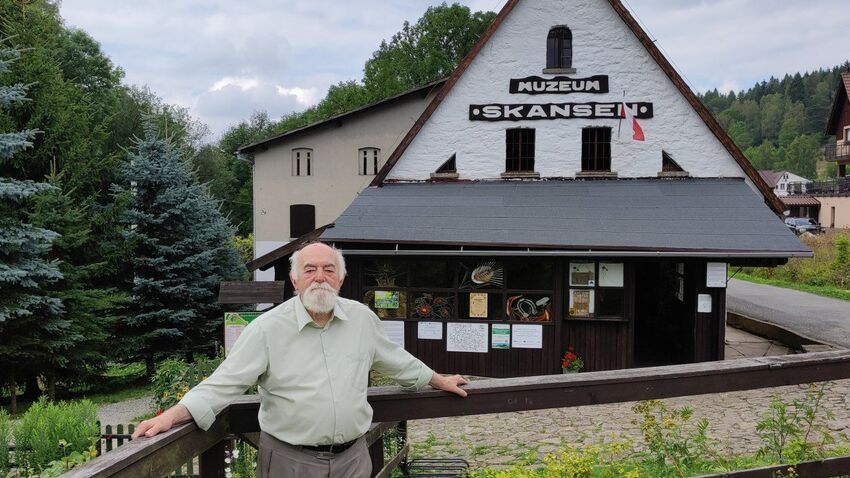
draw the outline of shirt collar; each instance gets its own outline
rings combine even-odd
[[[301,301],[300,296],[295,296],[295,310],[298,328],[300,332],[307,324],[315,324],[312,319],[307,310]],[[334,309],[331,321],[329,323],[335,318],[348,321],[349,319],[341,306],[340,301],[337,299]]]

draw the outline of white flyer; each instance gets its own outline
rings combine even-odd
[[[463,352],[488,353],[488,324],[484,323],[463,323],[451,322],[447,323],[446,334],[446,347],[448,352]]]
[[[707,262],[706,283],[706,287],[715,288],[726,288],[727,284],[727,263],[711,262]]]
[[[513,348],[538,349],[542,349],[542,325],[526,324],[512,324],[511,344]]]
[[[442,340],[443,326],[442,322],[418,322],[418,339],[431,340]]]
[[[384,328],[385,333],[391,341],[399,345],[403,348],[405,347],[405,321],[392,321],[382,320],[381,322]]]
[[[707,294],[698,294],[698,308],[697,313],[710,313],[712,310],[712,300],[711,295]]]

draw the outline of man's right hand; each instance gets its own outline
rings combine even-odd
[[[132,440],[142,436],[148,437],[152,437],[162,432],[168,431],[174,426],[191,421],[192,417],[187,408],[181,404],[177,404],[158,416],[144,421],[139,424],[132,436]]]

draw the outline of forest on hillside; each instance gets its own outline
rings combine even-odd
[[[836,175],[836,163],[823,163],[821,148],[830,139],[825,134],[826,125],[841,71],[850,67],[850,62],[842,66],[803,73],[786,74],[782,79],[771,77],[746,90],[738,92],[721,93],[714,89],[701,95],[702,101],[708,106],[731,137],[758,170],[786,170],[810,179],[832,177]]]

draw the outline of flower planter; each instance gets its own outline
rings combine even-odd
[[[579,370],[573,370],[566,368],[562,368],[562,373],[564,374],[568,374],[579,373]]]

